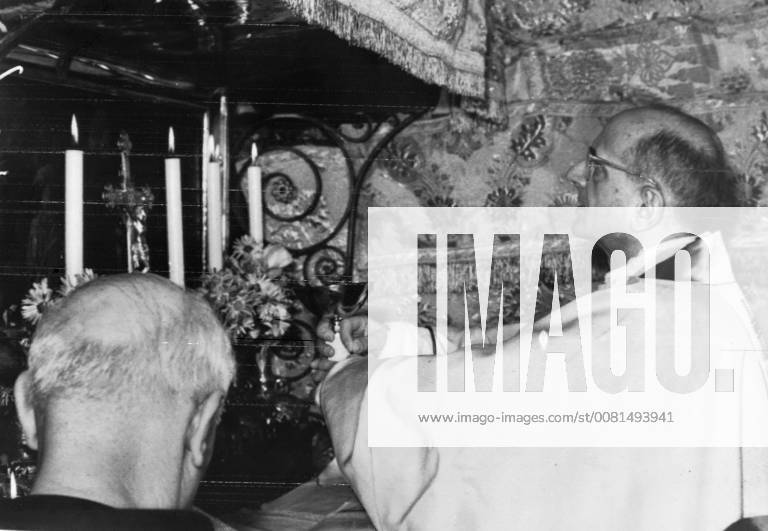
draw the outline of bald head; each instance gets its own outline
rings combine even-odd
[[[650,106],[625,110],[615,115],[611,118],[600,136],[613,147],[620,149],[635,144],[642,139],[663,130],[683,138],[694,146],[710,152],[714,154],[717,149],[722,150],[721,144],[716,134],[703,122],[672,107],[660,106]]]
[[[198,297],[155,275],[125,274],[99,278],[80,287],[46,311],[33,336],[29,358],[33,397],[36,407],[43,407],[50,400],[71,398],[102,401],[124,400],[136,395],[151,396],[156,393],[168,393],[195,399],[214,390],[226,392],[235,370],[228,337],[208,304]]]
[[[626,110],[612,117],[596,141],[606,151],[614,154],[618,159],[626,162],[643,179],[652,179],[663,190],[668,206],[735,206],[739,203],[736,183],[728,167],[723,146],[716,134],[703,122],[674,108],[661,106],[654,106]]]

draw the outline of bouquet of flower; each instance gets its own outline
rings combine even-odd
[[[39,282],[34,283],[21,303],[21,315],[32,326],[36,325],[46,310],[55,304],[57,301],[66,296],[77,287],[98,277],[91,269],[86,268],[82,274],[78,274],[72,279],[65,277],[61,277],[61,284],[59,289],[55,291],[49,286],[48,279],[44,278]]]
[[[290,293],[280,285],[280,281],[288,279],[290,274],[295,267],[294,259],[286,249],[279,245],[271,244],[266,247],[249,236],[243,236],[234,243],[232,255],[227,258],[222,269],[204,276],[201,291],[220,316],[225,326],[234,337],[255,339],[262,337],[277,338],[283,335],[290,325],[292,311],[297,310],[297,304]]]
[[[31,336],[42,315],[62,298],[66,296],[77,287],[98,277],[91,269],[85,269],[83,273],[70,279],[62,277],[60,287],[55,291],[49,284],[48,277],[34,283],[20,303],[9,306],[0,315],[0,336],[7,340],[15,342],[25,350],[29,347]],[[3,405],[4,401],[2,390],[0,390],[0,409]]]

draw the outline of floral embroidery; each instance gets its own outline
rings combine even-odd
[[[614,68],[601,53],[594,50],[578,50],[570,53],[546,58],[547,64],[548,83],[547,92],[551,93],[551,97],[574,100],[601,98],[604,88],[616,83],[620,80],[615,77]]]
[[[414,192],[415,195],[424,206],[435,207],[453,207],[458,205],[452,196],[454,189],[449,175],[444,172],[441,172],[438,164],[432,163],[423,176]]]
[[[511,157],[501,157],[497,155],[494,158],[494,163],[488,168],[489,178],[488,182],[492,188],[485,198],[484,206],[505,207],[511,207],[522,206],[524,198],[524,191],[531,181],[528,175],[516,172]]]
[[[459,114],[451,118],[445,146],[447,152],[458,156],[465,160],[469,159],[472,154],[483,146],[486,140],[483,127],[478,127],[479,124],[462,114]],[[438,137],[442,137],[446,134],[442,132],[434,136]]]
[[[723,74],[719,82],[720,89],[727,93],[736,94],[749,90],[752,85],[752,81],[750,75],[746,72],[740,69],[734,69],[733,71]]]
[[[517,135],[510,141],[510,148],[520,162],[525,163],[540,163],[547,159],[545,156],[550,144],[544,134],[548,124],[545,115],[536,115],[524,120]]]
[[[768,124],[768,113],[762,111],[758,124],[752,127],[752,136],[756,141],[749,152],[742,166],[743,171],[737,175],[743,190],[742,200],[746,206],[759,206],[763,197],[763,189],[768,177]]]
[[[453,207],[458,206],[453,198],[449,196],[433,195],[435,196],[430,196],[425,200],[424,206],[433,207]]]
[[[485,202],[485,206],[504,207],[514,207],[521,206],[523,198],[522,195],[521,190],[515,187],[504,186],[495,189],[487,195]]]
[[[570,207],[579,206],[579,201],[578,196],[575,192],[566,191],[565,192],[561,192],[553,196],[551,206],[558,207]]]
[[[396,139],[386,147],[383,154],[379,159],[379,163],[395,181],[406,184],[411,183],[417,180],[419,176],[417,170],[424,164],[424,156],[418,143],[412,138]]]
[[[760,121],[757,125],[753,127],[752,133],[755,139],[760,143],[764,144],[768,144],[768,115],[766,111],[762,111]]]
[[[674,62],[674,57],[654,42],[641,43],[636,49],[634,54],[628,54],[629,71],[639,71],[639,77],[644,84],[651,86],[656,86],[661,81],[672,66]]]

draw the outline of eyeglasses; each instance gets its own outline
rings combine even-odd
[[[640,174],[610,161],[597,155],[593,147],[589,147],[586,162],[587,173],[585,177],[587,182],[594,180],[604,180],[607,176],[605,169],[605,167],[610,167],[634,177],[639,177]]]

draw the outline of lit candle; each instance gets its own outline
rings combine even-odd
[[[209,136],[209,144],[211,156],[208,169],[208,263],[209,272],[222,269],[223,258],[222,239],[222,222],[221,177],[219,155],[219,150],[218,146],[214,147],[214,141],[213,136]]]
[[[208,193],[208,170],[210,155],[209,150],[209,138],[210,134],[209,115],[206,111],[203,116],[202,146],[201,169],[201,193],[202,215],[202,235],[201,248],[207,249],[207,237],[208,215],[207,209]],[[207,257],[204,253],[202,260],[202,265],[203,269],[207,269]]]
[[[10,472],[9,495],[10,499],[14,499],[18,497],[18,489],[15,474],[12,469]]]
[[[223,94],[220,96],[219,115],[219,128],[218,143],[220,151],[219,156],[221,179],[222,184],[221,188],[222,192],[221,198],[222,210],[221,209],[222,220],[221,225],[223,245],[227,246],[229,235],[229,188],[230,182],[229,153],[229,125],[227,96]]]
[[[258,154],[256,144],[252,142],[251,151],[251,162],[247,172],[247,182],[249,209],[249,223],[250,235],[258,242],[262,243],[264,239],[262,202],[262,175],[261,168],[255,164]]]
[[[180,159],[173,156],[175,152],[175,141],[174,130],[170,126],[168,135],[169,157],[165,159],[165,175],[168,243],[169,276],[171,281],[183,288],[185,284],[184,271],[183,238]]]
[[[73,114],[71,124],[71,132],[73,143],[73,149],[66,150],[65,155],[65,274],[68,279],[74,279],[76,275],[82,274],[83,270],[83,151],[77,149],[79,137],[77,122]]]

